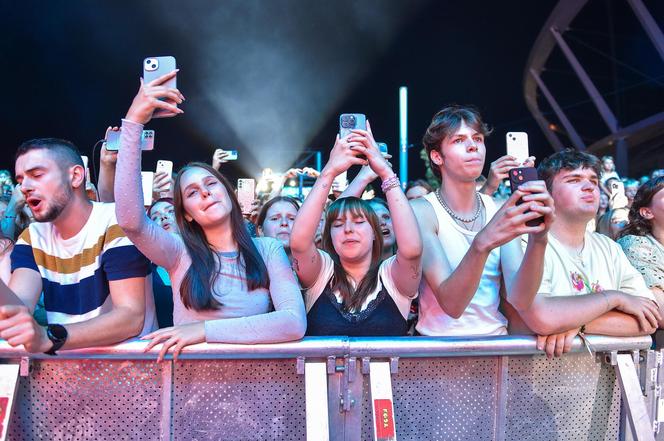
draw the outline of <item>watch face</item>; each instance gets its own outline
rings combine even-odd
[[[65,340],[67,337],[67,332],[65,327],[61,325],[49,325],[48,328],[48,333],[49,333],[57,340]]]

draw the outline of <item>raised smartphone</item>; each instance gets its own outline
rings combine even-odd
[[[168,176],[172,176],[173,168],[173,162],[168,160],[158,160],[157,162],[155,174],[162,172],[168,175]]]
[[[517,168],[509,170],[509,176],[511,192],[514,193],[519,186],[527,182],[539,180],[537,169],[533,167],[524,167],[522,168]],[[526,226],[539,226],[544,220],[543,216],[526,222]],[[523,200],[519,199],[517,205],[521,204]]]
[[[176,69],[176,59],[172,56],[158,56],[156,57],[149,57],[144,59],[143,64],[143,82],[146,84],[162,76],[171,72]],[[162,85],[169,88],[176,88],[177,86],[176,76]]]
[[[113,130],[108,130],[105,142],[106,150],[111,151],[118,151],[120,146],[120,141],[121,127],[120,130],[115,131]],[[154,149],[154,144],[155,130],[143,130],[141,137],[141,150],[148,151]]]
[[[508,132],[506,135],[506,146],[507,154],[516,158],[516,159],[522,165],[529,156],[528,136],[526,132]]]
[[[229,154],[223,159],[229,161],[233,161],[238,159],[238,151],[236,150],[230,150],[216,149],[219,151],[225,152]]]
[[[366,130],[366,115],[357,113],[359,114],[341,114],[339,120],[339,132],[340,138],[344,138],[354,129]]]
[[[143,191],[144,206],[149,206],[153,203],[152,193],[154,176],[154,172],[150,171],[141,171],[142,193]]]
[[[617,179],[610,179],[610,204],[612,209],[624,208],[628,206],[628,199],[626,196],[623,182]]]
[[[237,186],[237,194],[239,203],[243,214],[250,214],[252,210],[252,205],[255,199],[255,179],[238,179]]]

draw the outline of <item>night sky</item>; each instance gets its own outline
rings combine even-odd
[[[264,140],[274,138],[294,139],[295,148],[330,151],[342,112],[367,113],[377,139],[386,142],[394,155],[398,147],[398,86],[409,86],[409,142],[415,145],[409,156],[410,179],[424,176],[424,166],[419,156],[422,135],[435,112],[448,103],[475,104],[495,131],[487,142],[487,164],[503,154],[505,131],[528,131],[531,153],[541,158],[553,152],[526,107],[522,93],[524,69],[532,45],[556,1],[340,1],[333,4],[291,1],[165,1],[121,2],[2,2],[1,11],[3,71],[3,154],[0,167],[13,169],[13,153],[23,139],[47,136],[71,139],[87,156],[108,125],[119,125],[136,91],[143,57],[172,54],[179,62],[178,86],[188,99],[183,106],[185,114],[175,119],[155,121],[148,126],[156,131],[156,151],[144,157],[144,170],[154,169],[157,159],[173,159],[176,169],[190,160],[209,160],[215,146],[238,148],[241,158],[253,158],[224,169],[233,179],[255,173],[257,164],[278,156]],[[664,67],[623,1],[590,1],[570,32],[570,45],[589,56],[589,71],[619,118],[630,123],[662,109]],[[607,134],[565,62],[554,52],[551,71],[543,76],[573,117],[582,121],[579,130],[589,143]],[[663,2],[645,1],[655,18],[662,24]],[[626,65],[613,70],[605,57],[597,55],[611,52]],[[614,26],[614,40],[607,38],[607,26]],[[237,129],[244,119],[250,126]]]

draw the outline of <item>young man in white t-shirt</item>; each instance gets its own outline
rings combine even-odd
[[[521,185],[501,208],[497,208],[490,197],[476,192],[476,180],[482,173],[486,151],[484,139],[490,132],[476,109],[464,106],[449,106],[436,113],[422,141],[429,155],[431,169],[441,181],[441,188],[411,202],[418,222],[424,245],[422,283],[420,289],[420,309],[417,330],[420,334],[446,336],[499,335],[507,333],[507,321],[499,310],[501,284],[504,279],[508,300],[518,311],[529,308],[540,284],[548,228],[553,220],[553,203],[542,180]],[[517,238],[526,233],[531,239],[524,255]],[[544,222],[537,226],[527,226],[525,222],[544,216]],[[525,203],[516,205],[521,197]]]
[[[538,348],[546,351],[548,355],[559,355],[570,350],[573,339],[579,332],[618,336],[646,335],[652,333],[661,323],[662,317],[652,292],[648,289],[641,275],[631,265],[619,245],[604,235],[587,231],[586,226],[594,217],[599,205],[599,187],[600,163],[594,155],[571,150],[556,153],[543,160],[538,168],[539,175],[545,182],[555,202],[556,218],[550,230],[542,281],[536,298],[531,307],[520,313],[526,325],[539,335]]]

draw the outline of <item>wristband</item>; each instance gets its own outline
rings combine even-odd
[[[391,189],[400,186],[400,182],[398,177],[395,173],[393,175],[386,179],[384,179],[381,185],[381,189],[383,193],[385,193]]]

